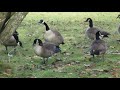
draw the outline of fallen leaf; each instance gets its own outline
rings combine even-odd
[[[90,67],[90,64],[84,64],[85,67]]]
[[[72,55],[70,53],[66,53],[67,57],[68,56]]]
[[[116,62],[119,64],[120,64],[120,61]]]
[[[93,71],[97,71],[101,72],[105,71],[102,69],[92,69]]]

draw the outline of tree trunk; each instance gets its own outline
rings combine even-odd
[[[0,21],[0,33],[1,31],[0,36],[0,42],[1,44],[5,41],[9,39],[13,33],[19,26],[25,17],[28,13],[29,12],[17,12],[11,13],[9,12],[5,13],[5,11],[3,16],[0,16],[1,18],[0,19],[1,23]],[[2,17],[4,19],[1,20]]]
[[[0,15],[0,33],[3,31],[5,26],[7,22],[10,18],[15,12],[1,12]]]

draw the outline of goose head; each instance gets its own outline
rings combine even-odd
[[[44,24],[44,20],[42,19],[37,23]]]
[[[43,42],[39,39],[35,39],[33,43],[33,47],[35,45],[43,46]]]

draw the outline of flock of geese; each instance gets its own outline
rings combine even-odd
[[[45,28],[44,39],[45,40],[43,43],[43,41],[39,39],[35,39],[33,42],[33,46],[35,54],[38,56],[42,57],[45,64],[48,59],[48,58],[57,53],[61,52],[60,44],[65,44],[63,36],[57,31],[53,30],[50,29],[48,25],[44,20],[40,20],[39,23],[44,25],[46,29]],[[106,54],[107,47],[106,42],[102,39],[109,36],[111,34],[109,33],[101,30],[96,27],[93,26],[93,22],[91,18],[86,18],[88,19],[84,22],[89,22],[89,27],[86,29],[86,33],[85,33],[88,38],[92,40],[92,43],[90,49],[90,56],[91,54],[94,58],[94,55],[102,55],[104,57],[105,52]],[[11,38],[2,44],[6,47],[6,51],[8,52],[7,46],[8,48],[8,46],[12,46],[17,47],[15,46],[20,45],[22,48],[22,43],[19,39],[18,35],[19,35],[17,31],[15,31],[11,37]],[[118,31],[120,32],[120,27],[119,25]],[[119,14],[117,18],[120,18],[120,16]]]

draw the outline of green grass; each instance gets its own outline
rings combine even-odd
[[[5,52],[5,47],[1,45],[0,48],[0,77],[5,78],[11,77],[12,78],[116,78],[120,77],[120,57],[119,52],[120,54],[120,48],[119,44],[116,40],[120,39],[120,36],[117,31],[120,20],[116,18],[119,13],[117,12],[30,12],[23,21],[19,27],[17,31],[19,32],[19,37],[23,44],[23,48],[17,47],[17,54],[12,56],[14,57],[10,57],[10,61],[9,63],[9,58]],[[63,36],[65,40],[65,44],[60,46],[62,50],[62,52],[66,52],[63,54],[59,54],[56,56],[52,56],[49,60],[47,65],[40,64],[42,63],[42,59],[40,57],[36,56],[33,50],[32,43],[35,38],[39,38],[43,40],[43,36],[45,29],[46,28],[42,25],[38,24],[38,23],[40,19],[44,19],[50,27],[50,28],[57,29]],[[101,57],[95,57],[95,59],[91,59],[91,57],[89,54],[89,47],[91,42],[87,39],[85,41],[85,31],[89,24],[84,22],[88,17],[92,18],[95,26],[100,28],[111,33],[111,37],[104,39],[106,42],[108,46],[108,48],[107,52],[105,56],[105,60],[102,60]],[[55,61],[56,58],[60,59],[63,61],[55,62]],[[11,72],[9,73],[5,70],[9,68],[10,68]],[[10,46],[9,51],[12,49]]]

